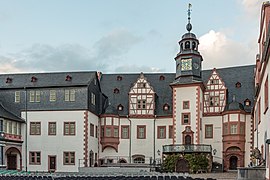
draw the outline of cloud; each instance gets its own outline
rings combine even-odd
[[[257,0],[241,0],[241,3],[244,8],[244,9],[248,16],[257,18],[259,17],[260,9],[262,2],[263,1]]]
[[[0,64],[1,62],[0,71],[2,73],[9,73],[20,72],[21,70],[15,67],[15,60],[4,56],[0,56]]]
[[[103,37],[98,41],[95,43],[94,47],[97,49],[98,57],[103,59],[108,58],[110,58],[124,54],[125,54],[130,50],[132,46],[142,41],[142,38],[141,38],[130,33],[130,32],[123,29],[119,29],[119,30],[114,31]]]
[[[241,65],[254,64],[255,60],[255,56],[257,52],[257,44],[255,39],[246,44],[234,41],[228,38],[224,33],[211,30],[212,31],[210,31],[199,38],[200,42],[199,50],[201,53],[204,59],[203,66],[204,69],[211,69],[215,67],[224,67]]]
[[[0,58],[1,65],[6,63],[6,69],[15,72],[23,72],[46,71],[55,71],[88,70],[111,71],[111,64],[116,64],[125,54],[129,52],[131,48],[142,40],[141,38],[134,35],[128,31],[123,29],[119,30],[116,30],[103,37],[95,43],[92,47],[88,48],[82,46],[78,44],[65,44],[57,46],[53,46],[46,44],[34,44],[30,47],[16,53],[10,54],[4,57]],[[12,59],[12,62],[8,63],[7,59]]]
[[[164,69],[160,69],[156,67],[141,66],[133,65],[122,65],[124,66],[120,66],[115,69],[116,72],[131,72],[135,73],[142,72],[164,72]]]

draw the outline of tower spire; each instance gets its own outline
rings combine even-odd
[[[190,22],[191,18],[191,13],[192,9],[191,11],[192,5],[190,2],[188,5],[188,12],[187,10],[188,14],[188,24],[186,26],[187,31],[190,32],[192,30],[192,26]]]

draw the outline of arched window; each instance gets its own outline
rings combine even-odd
[[[194,42],[192,42],[192,49],[195,50],[196,50],[196,43]]]
[[[190,43],[191,42],[187,41],[185,43],[185,49],[190,49]]]

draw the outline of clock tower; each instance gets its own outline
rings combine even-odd
[[[188,10],[188,23],[186,26],[186,28],[188,32],[183,35],[181,40],[179,42],[180,47],[180,51],[179,52],[175,58],[176,64],[176,74],[175,81],[181,84],[186,82],[191,83],[194,81],[201,81],[201,75],[202,63],[203,59],[198,50],[199,41],[196,37],[196,35],[190,32],[192,30],[192,26],[190,22],[191,6],[191,4]]]

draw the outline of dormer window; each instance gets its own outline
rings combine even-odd
[[[161,81],[165,80],[165,78],[162,74],[159,79]]]
[[[241,83],[239,82],[238,81],[235,85],[236,88],[241,88]]]
[[[120,92],[118,88],[115,88],[114,91],[115,94],[119,94],[119,92]]]
[[[8,77],[6,79],[6,83],[12,83],[12,78]]]
[[[72,76],[68,75],[67,74],[65,81],[71,81],[72,80]]]
[[[219,84],[219,80],[217,79],[213,79],[209,82],[211,82],[211,84]]]
[[[32,76],[31,81],[32,82],[36,82],[37,80],[38,79],[34,76]]]
[[[168,111],[170,107],[167,103],[165,105],[164,103],[163,109],[164,111]]]
[[[123,111],[123,107],[120,103],[117,108],[119,112],[120,111]]]
[[[244,102],[245,107],[246,106],[250,106],[251,105],[251,101],[248,99],[247,98]]]
[[[117,81],[121,81],[122,80],[122,76],[117,76]]]

